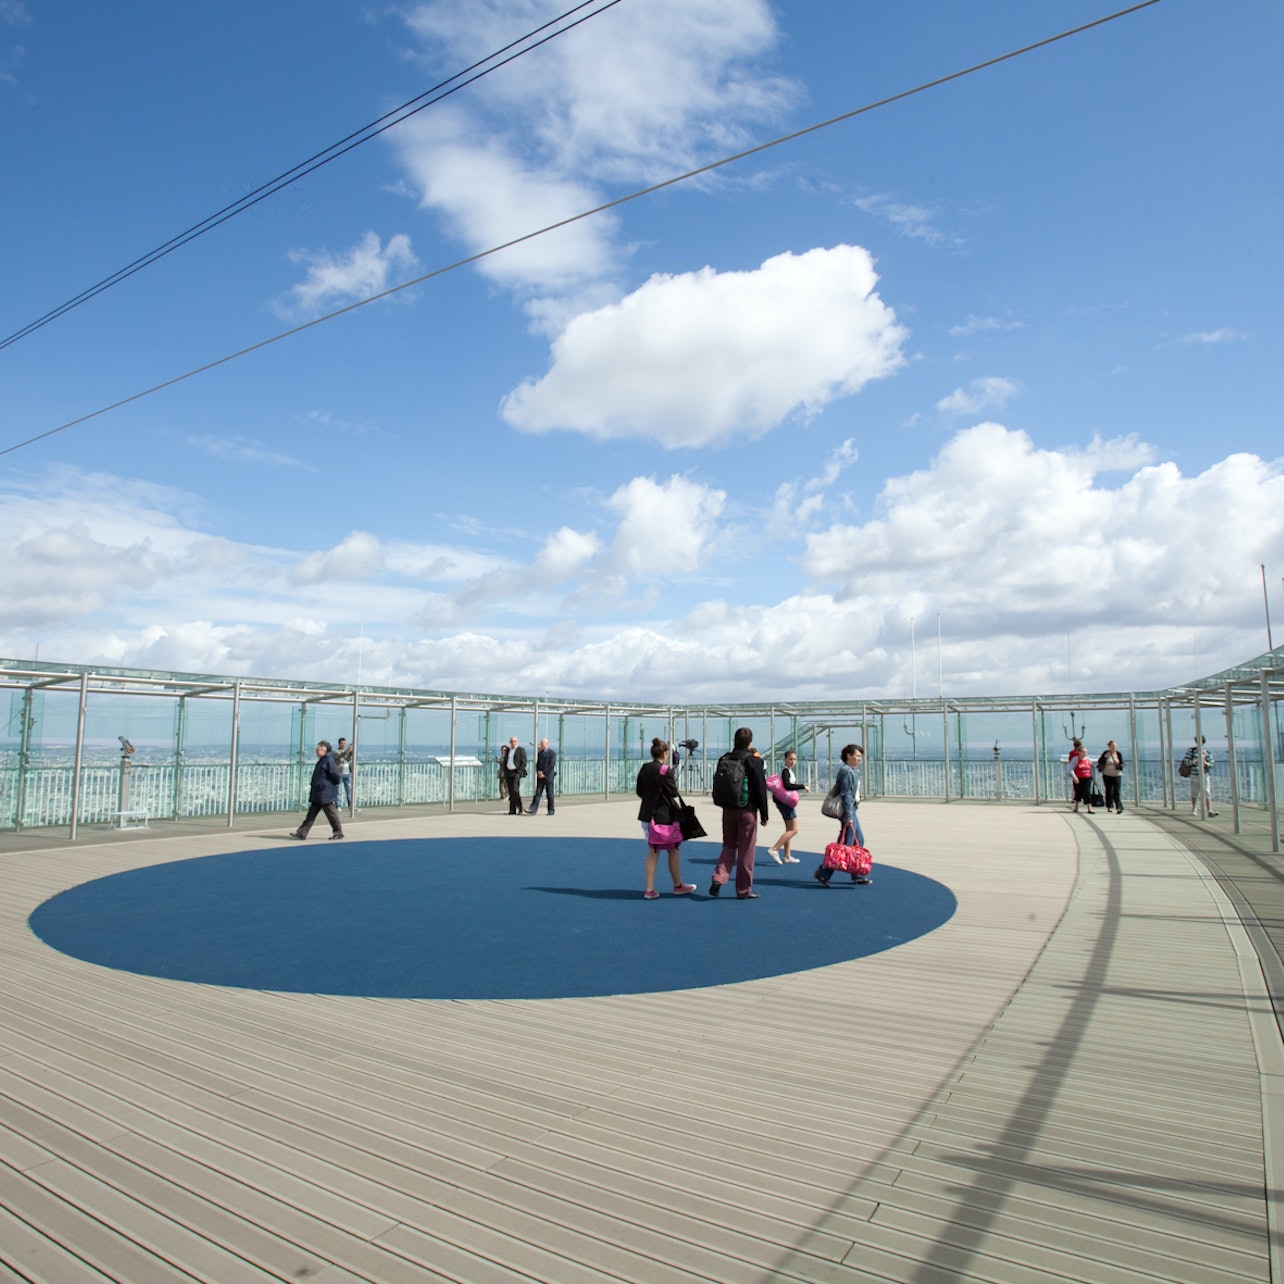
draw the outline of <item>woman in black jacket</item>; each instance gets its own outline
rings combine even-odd
[[[652,761],[643,765],[637,777],[636,792],[642,801],[638,815],[647,833],[648,850],[645,866],[645,899],[657,899],[659,895],[653,884],[660,850],[667,850],[669,870],[673,880],[675,897],[695,892],[697,886],[683,882],[680,861],[681,832],[678,823],[679,796],[675,778],[668,765],[669,744],[658,737],[653,740],[651,749]]]
[[[1106,810],[1122,814],[1123,810],[1120,799],[1120,789],[1123,771],[1125,764],[1115,741],[1110,740],[1097,761],[1097,767],[1103,783]]]

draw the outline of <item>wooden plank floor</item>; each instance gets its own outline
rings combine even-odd
[[[1055,808],[870,802],[861,812],[878,859],[946,881],[960,900],[957,915],[934,933],[889,952],[819,970],[711,989],[587,1000],[427,1002],[268,993],[169,982],[97,968],[50,951],[27,930],[26,916],[49,895],[90,878],[143,864],[280,843],[277,835],[199,834],[5,852],[0,861],[0,1280],[75,1281],[434,1281],[824,1282],[1269,1281],[1283,1055],[1260,968],[1227,900],[1196,859],[1142,816],[1075,817]],[[507,834],[523,821],[478,813],[353,822],[353,838]],[[634,835],[631,802],[563,807],[540,833]],[[829,825],[805,808],[802,834],[818,841]]]

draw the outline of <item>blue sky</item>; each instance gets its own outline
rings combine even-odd
[[[0,457],[0,654],[17,658],[489,691],[679,700],[927,694],[970,694],[1161,687],[1265,650],[1261,563],[1284,638],[1284,485],[1279,436],[1281,109],[1273,58],[1284,36],[1284,8],[1270,0],[1164,0],[1129,16],[486,258]],[[1111,13],[1096,2],[627,0],[415,117],[0,352],[0,450],[364,297],[650,184]],[[522,0],[439,0],[393,7],[316,0],[203,7],[142,0],[123,6],[0,0],[1,331],[10,333],[269,179],[570,6]]]

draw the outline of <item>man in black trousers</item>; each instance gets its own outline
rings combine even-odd
[[[339,763],[332,751],[330,742],[322,740],[316,746],[317,761],[312,777],[310,792],[310,805],[304,822],[288,836],[301,840],[306,838],[318,814],[324,812],[331,827],[330,839],[342,839],[344,835],[337,806],[341,773]]]
[[[547,793],[547,814],[553,815],[555,810],[554,787],[557,753],[550,747],[548,738],[540,739],[536,762],[537,783],[531,806],[528,814],[537,814],[541,793]]]
[[[521,780],[527,773],[527,757],[525,749],[520,745],[516,736],[512,736],[507,746],[503,748],[501,765],[507,786],[510,815],[523,813],[521,794]]]

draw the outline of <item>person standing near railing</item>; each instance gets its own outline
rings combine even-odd
[[[353,776],[353,767],[355,756],[355,745],[349,745],[345,737],[340,737],[334,752],[341,771],[341,784],[345,794],[345,806],[351,808],[352,804]]]
[[[1192,817],[1202,812],[1205,817],[1214,817],[1217,813],[1212,808],[1210,775],[1213,764],[1213,757],[1206,748],[1205,738],[1200,736],[1199,741],[1187,750],[1179,767],[1179,774],[1189,779]]]

